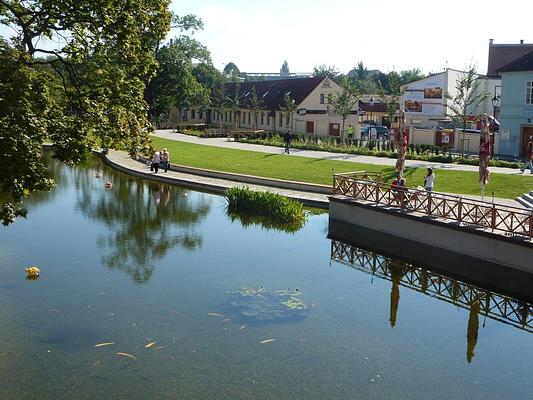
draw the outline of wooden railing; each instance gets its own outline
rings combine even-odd
[[[533,238],[533,212],[526,209],[481,201],[441,193],[415,189],[394,187],[379,180],[359,178],[365,174],[356,171],[355,175],[343,174],[335,174],[333,181],[333,194],[347,196],[354,199],[373,203],[377,205],[394,208],[408,212],[414,212],[433,217],[456,222],[462,225],[485,229],[504,234],[523,236],[529,238]],[[365,172],[369,177],[373,176]]]
[[[392,259],[358,247],[335,240],[331,240],[331,259],[377,277],[391,281],[394,269],[399,278],[399,284],[430,296],[453,304],[463,308],[470,308],[474,302],[478,301],[481,306],[480,312],[489,317],[527,331],[533,333],[533,304],[475,286],[412,264],[396,261]]]

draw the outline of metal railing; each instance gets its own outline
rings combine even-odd
[[[525,209],[470,199],[441,193],[396,186],[384,183],[379,180],[364,178],[364,174],[356,172],[355,175],[343,174],[335,174],[333,180],[333,195],[341,195],[387,207],[395,208],[409,212],[413,212],[454,222],[467,226],[486,229],[511,236],[516,235],[529,238],[533,238],[533,212]],[[374,176],[370,173],[366,173],[370,177]]]
[[[358,247],[338,241],[331,240],[331,259],[377,277],[391,281],[394,276],[399,277],[398,284],[463,308],[468,309],[477,301],[480,305],[480,314],[527,331],[533,334],[533,305],[526,302],[463,282],[415,265],[398,261]]]

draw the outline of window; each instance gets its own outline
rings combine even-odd
[[[325,96],[324,94],[320,94],[320,104],[325,104]]]
[[[251,112],[248,112],[248,125],[250,125],[251,121]]]
[[[533,104],[533,81],[526,81],[526,88],[525,103],[528,104]]]
[[[196,116],[195,113],[195,109],[192,109],[191,112],[191,119],[194,120]]]
[[[282,127],[283,125],[283,120],[282,115],[283,114],[279,113],[279,127]]]
[[[261,125],[264,125],[264,113],[261,113]]]

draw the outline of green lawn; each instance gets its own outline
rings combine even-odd
[[[170,151],[172,163],[194,167],[282,179],[331,185],[333,173],[365,170],[383,173],[386,181],[391,181],[395,175],[394,167],[378,165],[300,157],[281,154],[268,154],[257,152],[206,146],[153,137],[153,145],[159,149],[165,147]],[[434,190],[438,191],[461,194],[480,195],[480,189],[477,172],[439,170],[435,171],[436,178]],[[490,197],[493,191],[496,198],[515,198],[533,189],[533,178],[528,175],[507,175],[491,173],[491,181],[486,190],[486,195]],[[410,187],[423,186],[425,168],[407,168],[405,172],[406,184]]]

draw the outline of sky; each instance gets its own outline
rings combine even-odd
[[[229,61],[234,62],[243,72],[278,72],[284,60],[287,60],[291,72],[312,72],[314,66],[323,64],[335,66],[344,74],[361,62],[369,69],[379,69],[383,72],[420,68],[423,73],[439,72],[446,68],[464,69],[471,64],[475,64],[479,73],[486,73],[489,39],[494,39],[494,43],[519,43],[521,38],[526,43],[533,43],[533,1],[527,0],[486,1],[474,0],[421,1],[417,0],[272,0],[268,1],[246,0],[172,0],[171,9],[179,15],[194,14],[203,20],[205,29],[193,35],[211,51],[214,66],[221,70]],[[168,38],[180,33],[173,30]]]
[[[278,72],[286,59],[291,72],[312,72],[314,67],[322,64],[334,66],[342,73],[346,73],[362,61],[367,69],[377,69],[386,72],[418,68],[424,73],[440,72],[445,68],[463,69],[474,63],[479,73],[486,73],[489,39],[494,39],[494,43],[518,43],[522,39],[527,43],[533,43],[533,1],[529,0],[448,0],[444,1],[424,0],[266,0],[172,0],[171,10],[179,15],[194,14],[204,21],[204,29],[193,35],[211,51],[214,66],[220,70],[229,62],[234,62],[242,72]],[[9,35],[8,28],[0,27],[0,34]],[[172,30],[167,39],[180,34],[177,30]]]

